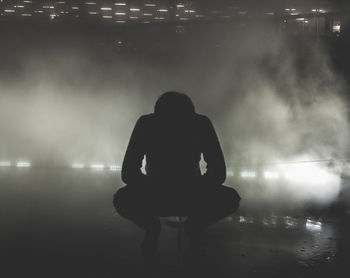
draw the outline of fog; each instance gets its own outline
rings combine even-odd
[[[97,36],[96,42],[89,44],[78,36],[71,41],[52,40],[38,46],[31,37],[18,44],[21,39],[11,34],[2,49],[2,55],[7,59],[0,66],[0,128],[1,132],[0,161],[31,161],[34,166],[69,166],[73,163],[121,164],[128,140],[134,124],[139,116],[153,111],[153,106],[158,96],[165,91],[174,90],[184,92],[192,98],[198,113],[205,114],[212,119],[223,148],[227,165],[234,175],[233,183],[240,183],[239,170],[281,171],[286,175],[295,173],[293,178],[286,180],[273,181],[274,186],[253,180],[247,182],[260,187],[240,186],[244,199],[276,200],[282,194],[295,206],[312,201],[328,203],[336,199],[341,189],[341,173],[349,142],[348,104],[346,98],[347,84],[335,71],[327,49],[321,41],[302,37],[287,37],[283,32],[260,25],[247,31],[223,32],[201,32],[191,35],[185,35],[186,39],[177,36],[169,46],[165,37],[151,43],[143,41],[146,46],[131,44],[119,49],[112,38],[110,43],[100,43],[101,36]],[[313,160],[331,160],[321,163],[293,163]],[[306,176],[299,171],[307,172]]]

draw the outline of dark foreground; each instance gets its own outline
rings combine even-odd
[[[67,170],[12,169],[0,171],[0,206],[1,228],[0,232],[1,256],[0,277],[9,278],[33,277],[37,278],[72,277],[76,278],[133,277],[146,277],[141,268],[138,253],[138,246],[142,238],[142,232],[130,223],[115,214],[112,204],[112,196],[120,185],[119,178],[115,173]],[[260,209],[247,211],[243,207],[236,214],[221,221],[207,230],[205,236],[207,255],[200,265],[194,266],[187,256],[185,237],[183,242],[184,246],[179,263],[177,245],[177,230],[166,223],[165,218],[160,241],[161,265],[158,273],[159,277],[348,277],[347,269],[350,262],[349,251],[349,231],[350,215],[345,213],[315,213],[296,211],[290,213]]]

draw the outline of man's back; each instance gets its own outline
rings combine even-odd
[[[147,180],[155,184],[172,184],[176,183],[178,186],[196,183],[207,182],[213,184],[222,184],[226,176],[226,169],[223,155],[214,129],[210,121],[207,117],[194,113],[189,115],[176,117],[165,117],[155,113],[141,116],[136,124],[130,140],[123,164],[122,175],[123,181],[128,184]],[[207,171],[203,177],[200,171],[199,164],[202,152],[207,165]],[[140,170],[144,154],[146,157],[146,169],[147,177],[142,174]]]

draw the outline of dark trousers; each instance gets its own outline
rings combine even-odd
[[[212,186],[199,186],[188,189],[173,189],[165,187],[155,187],[144,185],[126,185],[118,190],[115,194],[113,202],[116,209],[119,214],[135,223],[138,226],[146,230],[153,225],[159,222],[159,217],[170,216],[187,216],[190,223],[199,229],[203,229],[236,211],[239,206],[240,197],[235,189],[222,185]]]

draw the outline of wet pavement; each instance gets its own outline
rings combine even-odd
[[[142,239],[142,232],[131,223],[115,214],[112,204],[112,196],[119,186],[119,177],[114,173],[105,173],[77,172],[57,170],[20,169],[0,172],[0,206],[1,228],[0,232],[1,260],[0,277],[12,278],[33,277],[40,278],[67,277],[146,277],[141,266],[138,254],[138,247]],[[182,237],[183,249],[180,254],[178,250],[178,229],[169,224],[169,219],[162,219],[163,227],[160,239],[161,267],[158,271],[159,277],[342,277],[348,277],[347,267],[350,262],[349,248],[350,215],[345,212],[330,213],[326,211],[315,213],[304,211],[278,211],[267,208],[251,209],[243,207],[231,217],[226,218],[207,229],[204,238],[207,253],[205,258],[196,265],[188,256],[186,237]]]

